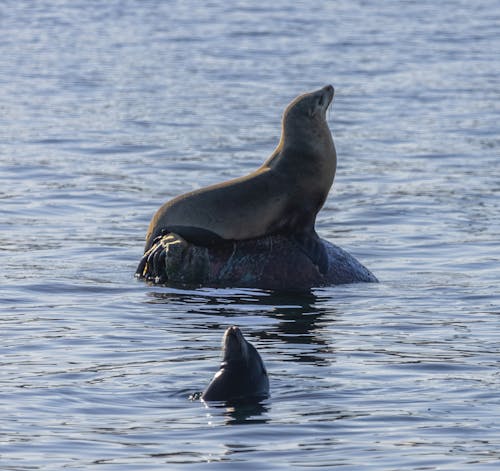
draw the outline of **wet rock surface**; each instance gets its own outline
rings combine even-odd
[[[191,244],[176,234],[169,233],[158,238],[149,251],[145,253],[137,269],[136,277],[158,284],[221,287],[241,287],[293,291],[301,291],[316,287],[359,282],[377,282],[377,278],[353,256],[339,247],[325,240],[321,240],[328,255],[328,267],[325,273],[321,273],[318,268],[292,239],[282,235],[272,235],[256,239],[229,242],[225,244],[209,247],[204,247]]]

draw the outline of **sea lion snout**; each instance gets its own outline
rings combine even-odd
[[[324,87],[323,88],[323,89],[328,95],[329,96],[333,97],[334,93],[334,87],[330,84]]]
[[[241,341],[243,338],[243,336],[240,329],[236,326],[232,326],[227,328],[224,334],[223,343],[225,346],[226,342],[228,342],[233,340],[237,340]]]
[[[226,360],[237,357],[244,359],[247,357],[247,343],[243,336],[241,330],[236,326],[232,326],[227,328],[224,334],[223,341],[224,359]]]
[[[322,88],[323,96],[325,97],[327,101],[326,108],[330,105],[333,99],[334,95],[334,87],[330,84]]]

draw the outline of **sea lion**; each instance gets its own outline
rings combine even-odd
[[[202,394],[201,399],[205,401],[222,401],[232,403],[246,403],[257,402],[268,397],[269,393],[269,382],[267,372],[261,357],[255,347],[246,340],[238,327],[233,326],[226,329],[223,339],[223,358],[220,368]]]
[[[146,235],[145,254],[136,273],[140,276],[149,256],[158,258],[158,253],[152,254],[148,253],[157,238],[169,232],[176,233],[188,242],[196,245],[210,246],[230,241],[237,241],[257,238],[272,234],[283,234],[292,237],[324,274],[328,268],[328,258],[314,227],[316,216],[323,205],[334,180],[336,169],[336,153],[331,133],[326,120],[326,112],[334,97],[334,88],[329,85],[316,91],[299,96],[289,104],[283,115],[281,138],[276,149],[260,168],[245,176],[196,190],[179,196],[163,204],[152,218]]]

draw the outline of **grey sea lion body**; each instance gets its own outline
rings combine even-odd
[[[238,327],[233,326],[226,329],[223,340],[223,358],[220,368],[201,396],[204,401],[220,401],[236,403],[257,402],[268,397],[269,393],[269,382],[267,372],[261,357],[253,345],[246,340]]]
[[[322,89],[299,96],[287,108],[283,116],[281,140],[273,153],[260,168],[248,175],[181,195],[161,206],[151,220],[146,237],[145,254],[151,248],[156,238],[170,231],[177,234],[187,241],[196,245],[209,246],[227,242],[253,239],[272,234],[290,234],[317,265],[325,270],[326,256],[314,228],[316,216],[323,205],[334,180],[336,168],[336,153],[332,137],[326,119],[326,112],[333,98],[334,92],[332,85],[328,85]]]

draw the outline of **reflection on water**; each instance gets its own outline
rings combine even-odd
[[[265,404],[258,404],[236,405],[231,406],[221,405],[219,406],[211,404],[210,407],[215,408],[219,407],[224,410],[223,413],[226,425],[231,425],[254,424],[259,425],[267,423],[270,419],[266,415],[269,411],[269,407]],[[208,418],[208,423],[210,423],[210,412]]]
[[[290,294],[276,293],[257,290],[210,290],[206,289],[194,290],[173,290],[167,287],[161,291],[150,291],[149,295],[153,299],[153,303],[164,303],[169,306],[176,303],[186,307],[189,313],[205,315],[217,319],[215,324],[204,324],[204,328],[213,329],[220,333],[224,326],[232,323],[231,318],[238,316],[243,312],[253,315],[257,315],[267,317],[275,321],[272,329],[254,330],[252,335],[264,341],[313,346],[313,350],[307,353],[302,352],[292,353],[289,359],[321,365],[324,361],[324,354],[333,353],[332,349],[328,344],[328,339],[322,338],[321,331],[321,320],[328,311],[329,322],[333,321],[335,311],[317,306],[317,297],[311,292],[307,294]],[[318,351],[318,355],[314,355],[314,351]]]

